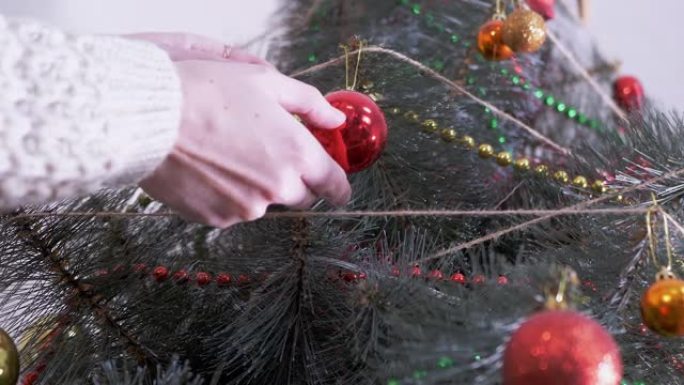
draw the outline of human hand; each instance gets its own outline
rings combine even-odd
[[[176,61],[193,60],[204,60],[233,61],[254,64],[260,64],[273,67],[271,63],[238,47],[198,35],[183,33],[154,33],[142,33],[126,35],[125,37],[138,40],[146,41],[154,44],[167,52],[172,60]]]
[[[348,201],[351,191],[345,172],[325,151],[308,130],[291,115],[295,113],[318,127],[335,129],[345,122],[344,114],[332,107],[315,88],[288,77],[267,66],[223,61],[182,61],[175,64],[183,86],[184,106],[179,138],[171,153],[158,169],[141,183],[144,190],[153,197],[165,203],[188,219],[223,228],[262,217],[270,204],[280,204],[300,208],[310,207],[320,196],[334,204],[341,205]]]

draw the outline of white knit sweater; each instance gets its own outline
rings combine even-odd
[[[73,36],[31,21],[0,17],[0,209],[4,210],[27,204],[38,203],[91,192],[106,185],[117,185],[136,182],[158,165],[172,148],[178,131],[182,99],[180,83],[173,64],[165,52],[150,44],[115,37],[95,36]]]

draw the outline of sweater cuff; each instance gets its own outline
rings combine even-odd
[[[92,50],[95,58],[102,64],[102,70],[99,74],[101,97],[101,110],[99,115],[105,119],[108,153],[112,154],[111,173],[105,182],[109,185],[116,185],[137,183],[156,168],[171,151],[177,139],[180,124],[182,107],[182,92],[180,80],[173,63],[165,51],[150,43],[115,37],[81,37],[78,43],[83,50]]]

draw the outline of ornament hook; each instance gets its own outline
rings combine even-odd
[[[494,20],[504,20],[506,17],[506,13],[505,6],[503,0],[496,0],[495,3],[495,12],[492,18]]]
[[[344,50],[345,62],[345,88],[348,90],[353,91],[356,89],[362,56],[363,51],[365,43],[356,36],[353,40],[353,45],[357,52],[356,65],[354,70],[353,79],[350,84],[350,46],[345,44],[341,45],[342,49]]]
[[[649,251],[650,256],[656,268],[659,265],[657,255],[657,247],[656,224],[653,218],[659,213],[663,213],[663,208],[659,205],[655,195],[652,195],[652,204],[646,213],[646,226]],[[665,244],[667,256],[667,265],[662,267],[656,276],[657,281],[658,280],[673,278],[672,268],[674,257],[674,253],[670,238],[669,225],[668,219],[666,215],[662,215],[663,223],[663,231],[665,240]]]

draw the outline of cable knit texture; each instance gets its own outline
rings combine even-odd
[[[150,44],[116,37],[92,36],[73,36],[31,21],[0,17],[0,208],[8,209],[27,204],[39,203],[92,192],[104,186],[135,183],[158,165],[170,151],[176,139],[181,113],[181,87],[175,68],[165,52]]]

